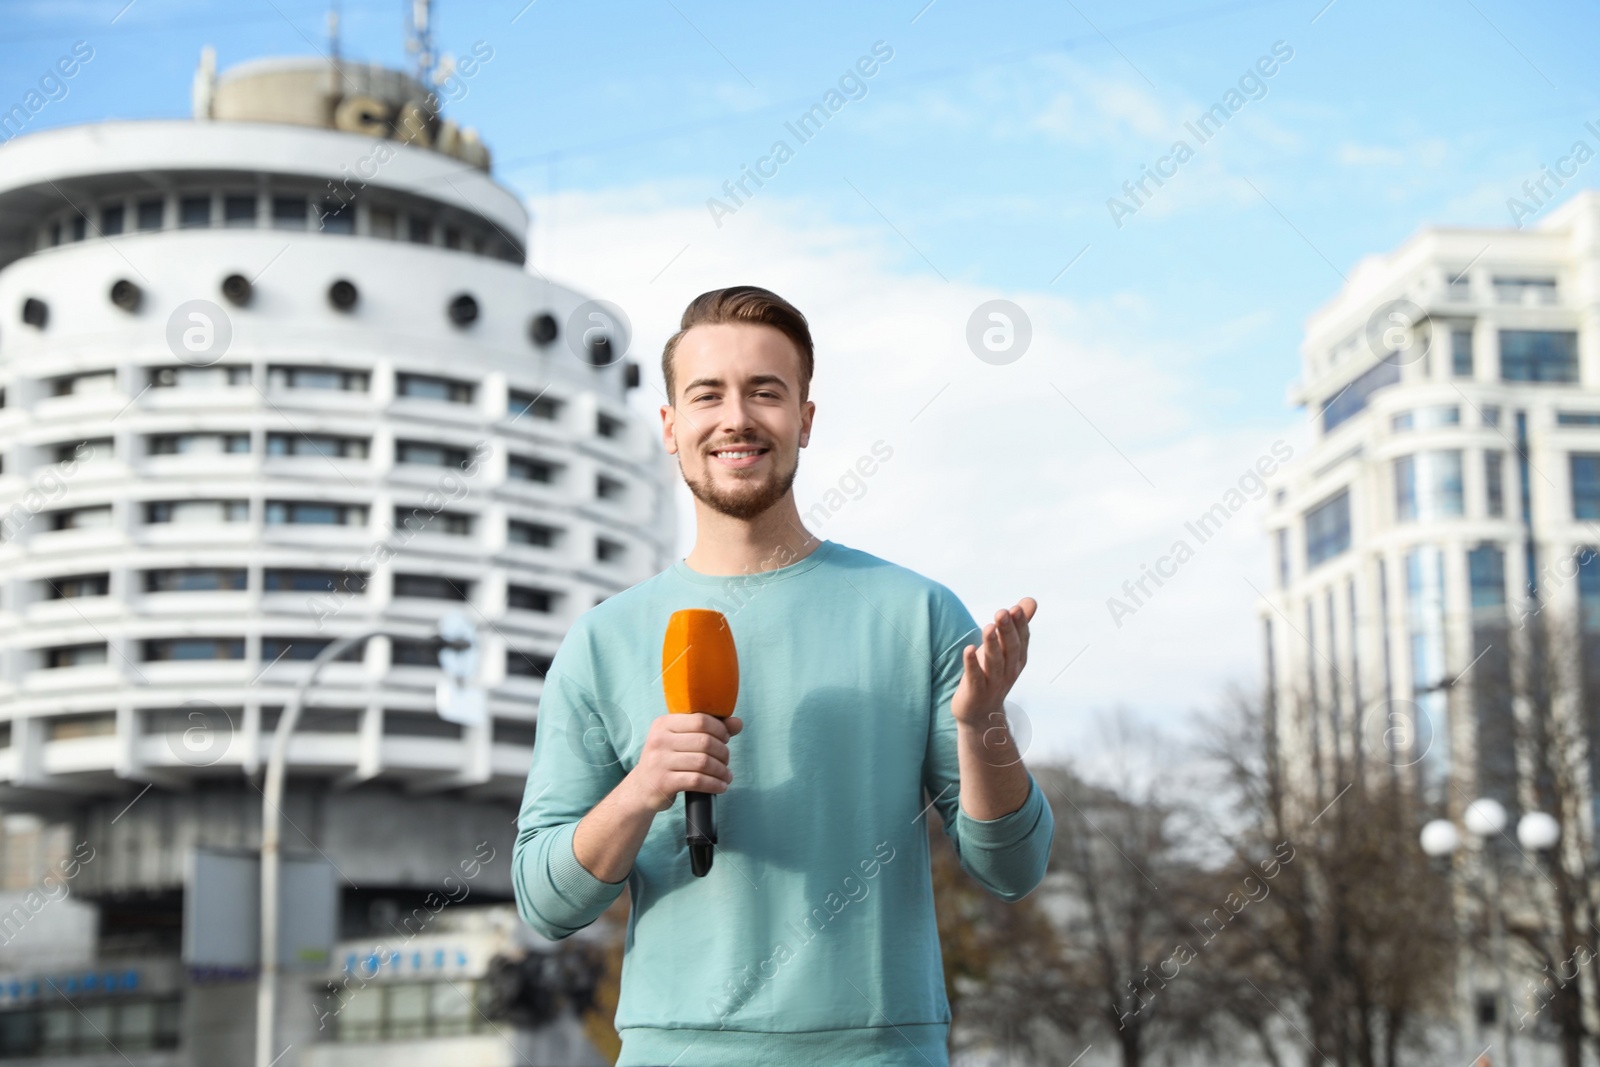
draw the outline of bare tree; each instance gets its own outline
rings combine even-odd
[[[1449,1016],[1454,942],[1448,883],[1428,863],[1416,842],[1428,812],[1400,775],[1386,773],[1382,764],[1357,774],[1329,797],[1318,776],[1294,773],[1278,740],[1274,714],[1236,694],[1226,716],[1212,721],[1210,749],[1232,797],[1235,825],[1226,832],[1238,872],[1250,871],[1271,884],[1259,904],[1240,913],[1238,929],[1247,947],[1238,947],[1222,959],[1299,1038],[1306,1063],[1396,1067],[1407,1048],[1422,1041],[1425,1023]],[[1264,1033],[1261,1012],[1245,998],[1226,1002],[1245,1028]]]

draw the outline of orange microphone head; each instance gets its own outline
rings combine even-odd
[[[739,675],[737,651],[727,619],[721,612],[708,609],[680,609],[669,618],[663,648],[663,682],[667,708],[670,713],[702,712],[723,717],[732,716],[737,699]]]

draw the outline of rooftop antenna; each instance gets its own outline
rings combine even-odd
[[[433,76],[437,58],[435,53],[431,21],[431,0],[412,0],[407,50],[416,57],[416,79],[426,86],[434,84]]]
[[[341,59],[340,42],[340,6],[338,0],[331,0],[326,17],[329,53],[333,64],[337,66]]]

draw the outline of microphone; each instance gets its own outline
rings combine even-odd
[[[726,617],[719,611],[707,609],[680,609],[671,614],[664,639],[662,677],[668,713],[684,714],[702,712],[726,718],[732,715],[737,700],[739,679],[737,650]],[[685,791],[686,837],[693,875],[703,877],[712,868],[712,847],[716,842],[712,794]]]

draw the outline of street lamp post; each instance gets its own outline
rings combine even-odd
[[[279,959],[280,822],[288,742],[303,708],[305,698],[324,666],[351,646],[384,633],[380,630],[370,630],[332,640],[311,662],[310,670],[294,689],[278,720],[266,769],[263,795],[260,876],[261,921],[255,1062],[256,1067],[270,1067],[276,1061],[273,1052]],[[471,648],[474,642],[466,636],[451,636],[441,640],[442,647],[459,650]]]
[[[1467,830],[1483,847],[1483,873],[1485,893],[1489,901],[1490,950],[1497,981],[1495,1013],[1499,1044],[1503,1048],[1506,1067],[1514,1067],[1514,1055],[1509,1024],[1511,998],[1507,973],[1507,957],[1504,935],[1504,920],[1498,863],[1493,851],[1493,838],[1502,835],[1508,820],[1505,807],[1492,798],[1480,798],[1467,805],[1462,820]],[[1559,837],[1559,824],[1547,813],[1535,811],[1524,815],[1518,822],[1517,835],[1523,846],[1531,850],[1544,850],[1554,846]],[[1423,827],[1419,840],[1425,853],[1436,858],[1448,857],[1460,846],[1461,836],[1454,823],[1444,819],[1432,820]]]

